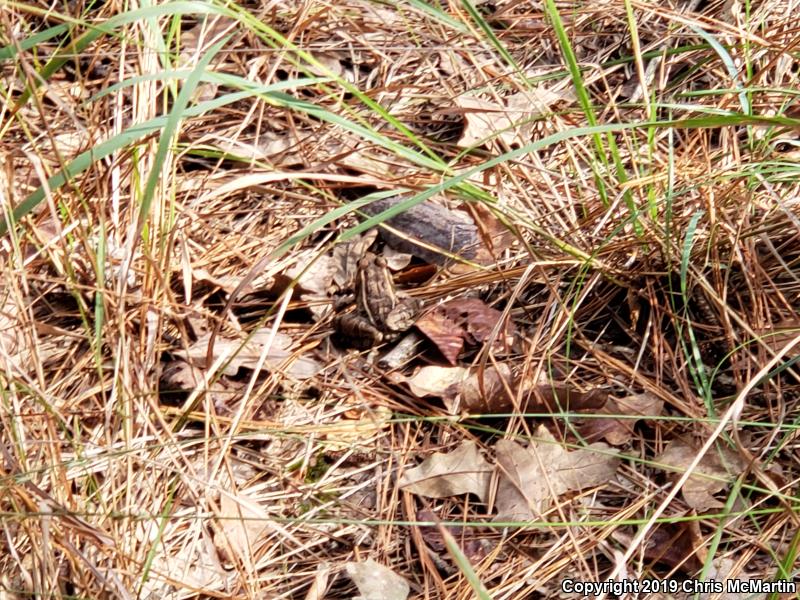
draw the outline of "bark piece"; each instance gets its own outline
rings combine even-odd
[[[380,235],[386,243],[397,251],[410,253],[429,263],[443,265],[451,260],[445,255],[425,246],[431,246],[470,260],[475,257],[480,244],[480,240],[476,225],[466,214],[451,210],[435,202],[425,201],[389,219],[385,223],[403,234],[402,236],[381,227]],[[374,216],[406,200],[404,196],[393,196],[370,203],[361,208],[364,213]],[[413,242],[418,239],[421,243]]]

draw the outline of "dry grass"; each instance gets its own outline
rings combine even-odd
[[[0,597],[136,597],[337,598],[357,595],[344,565],[373,560],[409,581],[414,598],[568,598],[561,580],[728,578],[797,579],[800,392],[800,190],[797,2],[552,3],[429,1],[262,2],[227,8],[183,2],[134,10],[119,2],[55,2],[1,3],[2,45],[2,263],[0,455]],[[360,221],[347,202],[385,189],[485,205],[513,229],[516,243],[496,248],[491,267],[428,270],[408,287],[430,307],[446,298],[479,297],[505,313],[517,326],[513,352],[476,348],[460,364],[506,365],[514,382],[555,381],[577,391],[605,390],[618,400],[645,392],[665,403],[662,413],[638,421],[615,446],[624,460],[607,484],[554,496],[537,519],[514,526],[494,521],[497,488],[482,503],[474,494],[428,499],[397,486],[402,475],[429,456],[474,440],[492,466],[498,439],[530,440],[542,423],[572,450],[587,444],[575,434],[576,409],[506,415],[451,414],[440,397],[415,397],[403,378],[435,358],[431,351],[388,374],[367,356],[332,344],[331,297],[313,285],[333,247]],[[658,466],[658,457],[676,439],[740,461],[741,468],[712,491],[720,507],[698,508],[685,493],[703,456],[690,455],[682,483]],[[226,370],[222,353],[238,335],[258,330],[264,344]],[[196,351],[215,329],[218,337],[211,366]],[[535,113],[515,110],[511,97],[547,104]],[[516,407],[526,406],[531,387],[511,385]],[[447,524],[456,541],[449,547],[433,521]],[[307,265],[312,275],[290,284]]]

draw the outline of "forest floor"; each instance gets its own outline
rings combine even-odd
[[[124,3],[115,0],[3,2],[0,10],[2,270],[0,325],[0,598],[365,598],[374,600],[495,598],[796,598],[800,541],[800,37],[797,0],[625,2],[371,0]],[[627,587],[594,588],[611,579]]]

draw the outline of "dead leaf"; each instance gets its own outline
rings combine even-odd
[[[672,569],[679,568],[685,573],[689,574],[693,573],[702,566],[702,562],[696,554],[696,550],[702,547],[702,540],[695,526],[690,523],[663,523],[658,526],[650,533],[644,546],[644,558],[652,563],[666,566]]]
[[[197,268],[191,271],[192,278],[196,281],[205,281],[220,288],[224,292],[231,293],[236,289],[247,276],[236,276],[230,275],[217,277],[204,269]],[[266,274],[257,276],[244,287],[241,292],[243,294],[250,294],[259,291],[273,291],[275,283],[275,278],[271,275]]]
[[[432,365],[428,365],[420,368],[410,377],[404,379],[413,394],[419,398],[429,396],[444,397],[447,391],[454,385],[458,386],[469,374],[469,369],[462,367],[447,367]]]
[[[58,134],[54,136],[53,140],[55,144],[55,154],[64,159],[70,159],[94,143],[92,139],[83,132],[73,131]]]
[[[481,343],[489,339],[496,325],[502,316],[502,312],[487,306],[482,300],[467,298],[465,299],[458,299],[445,303],[442,307],[447,317],[461,324],[465,332],[465,340],[469,343]],[[514,328],[513,324],[507,324],[505,331],[501,330],[499,338],[513,335]]]
[[[730,450],[717,448],[709,450],[700,462],[692,475],[688,478],[681,491],[685,501],[691,507],[701,512],[711,509],[721,508],[725,505],[712,496],[726,488],[736,475],[747,466],[741,456]],[[660,455],[655,458],[655,462],[683,473],[696,457],[698,450],[687,442],[681,439],[676,439],[671,441]]]
[[[605,417],[606,415],[639,416],[643,418],[659,417],[663,409],[663,400],[649,393],[631,395],[621,399],[609,398],[603,407],[595,411],[597,418],[587,419],[585,423],[578,428],[580,435],[589,442],[605,439],[611,445],[618,446],[626,443],[631,439],[635,424],[639,419],[626,418],[618,419]]]
[[[696,521],[672,523],[661,523],[652,529],[643,545],[643,558],[651,564],[647,566],[658,565],[665,566],[671,569],[679,569],[688,575],[693,574],[703,565],[703,560],[700,555],[705,549],[700,531]],[[613,539],[622,547],[627,547],[632,541],[633,537],[620,530],[616,530],[611,534]]]
[[[223,371],[224,375],[234,376],[242,366],[253,370],[257,365],[260,356],[271,334],[271,328],[263,328],[256,331],[248,341],[218,336],[215,341],[213,355],[214,360],[223,355],[232,357]],[[304,380],[314,376],[322,369],[322,365],[310,357],[294,356],[290,349],[295,344],[290,336],[277,332],[268,352],[265,365],[270,368],[280,368],[287,360],[289,365],[285,367],[285,373],[299,380]],[[208,367],[205,363],[210,333],[205,333],[186,350],[177,350],[172,353],[196,365]]]
[[[502,223],[491,209],[481,203],[466,203],[458,208],[469,214],[479,231],[479,236],[482,242],[477,249],[473,262],[480,264],[494,264],[501,253],[510,248],[516,239],[512,232]],[[456,273],[473,270],[472,266],[457,263],[450,269]]]
[[[495,446],[496,455],[500,476],[496,498],[498,513],[496,521],[528,521],[541,518],[548,504],[563,493],[580,490],[607,483],[614,474],[620,461],[607,445],[602,443],[593,444],[583,449],[568,451],[557,441],[544,426],[540,425],[535,432],[535,438],[527,448],[511,440],[499,440]]]
[[[718,556],[713,559],[711,566],[707,575],[707,580],[725,581],[729,579],[746,580],[754,579],[763,581],[763,574],[761,577],[756,573],[746,573],[741,570],[741,562],[729,557],[722,557]],[[725,596],[725,600],[764,600],[768,597],[768,593],[760,593],[740,591],[728,591]],[[739,565],[739,569],[735,568]]]
[[[468,493],[473,493],[483,501],[487,498],[493,468],[484,458],[474,442],[464,441],[455,450],[448,453],[434,453],[417,467],[407,470],[400,479],[399,486],[407,491],[426,497],[439,498]]]
[[[309,135],[302,131],[283,131],[278,134],[272,131],[260,131],[257,136],[242,136],[237,134],[235,137],[223,130],[219,133],[212,132],[206,133],[206,138],[215,145],[217,149],[224,153],[232,156],[245,157],[254,161],[260,160],[268,162],[276,167],[280,166],[286,168],[304,164],[304,157],[296,150],[302,146],[301,140]]]
[[[393,414],[391,410],[384,406],[379,406],[367,409],[364,407],[348,410],[337,423],[320,430],[325,434],[325,438],[328,442],[327,446],[331,449],[343,449],[363,446],[374,436],[387,428],[391,422]]]
[[[20,304],[16,302],[9,288],[5,288],[0,297],[0,350],[4,357],[9,357],[11,364],[18,368],[22,367],[28,362],[30,354],[26,349],[24,330],[21,325],[25,320],[25,316],[19,308]],[[10,365],[3,368],[10,370]]]
[[[509,145],[519,142],[524,144],[519,137],[522,132],[518,132],[515,126],[516,121],[520,119],[521,115],[507,111],[505,107],[493,101],[489,101],[471,96],[465,95],[456,99],[456,105],[464,110],[465,127],[457,145],[461,147],[471,147],[492,142],[492,138],[499,138]]]
[[[344,139],[346,140],[337,140],[343,150],[339,153],[341,165],[358,173],[362,173],[368,177],[377,179],[396,176],[396,172],[386,160],[372,148],[359,148],[359,144],[353,141]]]
[[[252,559],[259,544],[265,537],[269,527],[270,518],[267,512],[262,509],[257,501],[241,493],[237,495],[223,492],[220,498],[220,508],[221,530],[214,537],[215,545],[222,556],[233,562],[230,552],[234,552],[238,558],[248,564],[252,564]]]
[[[285,271],[284,275],[288,281],[296,281],[296,288],[302,293],[307,293],[316,298],[326,298],[338,268],[335,258],[327,255],[309,255],[299,260]]]
[[[779,352],[800,333],[800,320],[789,318],[783,318],[779,321],[766,327],[753,328],[755,335],[732,362],[732,369],[744,371],[754,367],[757,369],[761,366],[764,355],[771,356]],[[785,359],[790,360],[800,355],[800,346],[796,346],[786,354]]]
[[[767,328],[763,328],[755,331],[760,343],[775,353],[780,351],[800,333],[800,320],[785,319]],[[800,345],[786,355],[785,359],[790,360],[800,354]]]
[[[234,28],[236,24],[234,20],[221,16],[211,16],[201,19],[198,24],[181,34],[181,52],[178,63],[183,67],[192,67],[196,61],[204,52],[206,48],[219,41],[227,33]],[[193,94],[193,99],[197,102],[209,101],[215,97],[219,86],[215,83],[207,82],[201,82]]]
[[[545,376],[542,381],[529,390],[527,395],[528,403],[525,408],[531,412],[570,412],[593,410],[601,407],[607,402],[608,392],[599,388],[594,388],[584,392],[571,383],[563,381],[551,381]]]
[[[324,600],[329,583],[332,568],[331,564],[326,561],[317,564],[314,580],[309,587],[303,600]]]
[[[173,360],[163,366],[160,381],[160,388],[162,392],[188,391],[193,390],[200,386],[203,380],[203,371],[183,360]]]
[[[551,106],[559,101],[572,99],[568,94],[541,88],[535,88],[505,98],[502,104],[467,95],[457,98],[456,105],[464,110],[465,127],[461,137],[457,143],[460,147],[470,147],[491,142],[494,139],[499,138],[510,146],[515,144],[522,145],[530,143],[533,129],[536,122],[536,118],[551,111]]]
[[[451,414],[455,415],[456,411],[489,414],[513,411],[513,399],[516,393],[516,383],[512,378],[511,368],[505,362],[488,366],[484,369],[476,368],[472,369],[470,376],[460,383],[454,383],[449,386],[442,397],[445,404]]]
[[[159,400],[165,406],[173,406],[180,405],[187,396],[200,387],[206,385],[206,393],[210,402],[214,406],[218,416],[230,415],[232,410],[231,403],[240,398],[243,391],[242,383],[226,377],[219,378],[215,381],[211,381],[204,384],[204,371],[183,360],[177,359],[163,364],[159,384]]]
[[[312,55],[314,59],[320,66],[308,63],[307,70],[314,75],[321,77],[328,77],[332,75],[338,77],[344,77],[348,70],[350,77],[346,77],[347,81],[353,82],[352,69],[346,69],[340,58],[346,58],[346,56],[333,52],[317,52]]]
[[[205,526],[195,526],[184,532],[185,524],[168,526],[163,533],[163,543],[157,545],[158,550],[154,558],[153,563],[159,576],[147,578],[142,587],[142,598],[169,598],[175,590],[171,582],[179,581],[186,587],[203,590],[211,594],[226,596],[233,593],[230,586],[233,579],[221,563],[218,552]]]
[[[543,413],[563,411],[595,411],[607,404],[608,392],[595,388],[584,393],[566,382],[545,382],[532,387],[521,394],[520,401],[516,402],[521,384],[518,377],[505,362],[481,368],[448,367],[431,365],[420,368],[410,378],[395,375],[393,382],[406,382],[414,395],[420,398],[429,396],[440,397],[451,414],[466,413],[497,414],[515,412],[534,412]],[[595,442],[603,436],[597,436]]]
[[[454,328],[452,324],[445,321],[440,313],[431,311],[418,319],[415,325],[437,348],[444,358],[452,365],[457,364],[458,357],[464,346],[464,340],[460,330]]]
[[[462,395],[461,410],[473,413],[491,414],[517,412],[547,413],[598,409],[605,404],[608,395],[606,391],[599,389],[592,389],[584,393],[569,383],[550,381],[547,376],[543,377],[540,383],[529,387],[524,383],[512,378],[511,374],[506,370],[490,372],[489,368],[484,376],[484,388],[485,394],[481,395],[471,388],[475,383],[466,384]],[[517,391],[520,386],[525,390],[519,395]],[[513,394],[507,393],[506,384]]]
[[[400,271],[408,267],[413,257],[410,253],[398,251],[387,245],[382,249],[382,255],[389,269],[394,272]]]
[[[445,302],[423,315],[414,324],[439,350],[444,358],[452,364],[456,364],[457,359],[465,344],[474,345],[488,341],[495,327],[503,316],[502,312],[488,306],[478,298],[457,298]],[[511,346],[515,330],[513,323],[507,321],[494,339],[493,350],[501,352]]]
[[[180,62],[185,64],[193,55],[200,53],[206,48],[218,41],[236,25],[236,21],[227,17],[219,16],[211,16],[200,20],[195,26],[183,32],[180,37],[181,45],[181,49]]]
[[[294,280],[299,299],[306,303],[315,320],[323,318],[330,310],[330,299],[329,295],[337,269],[337,262],[334,256],[317,254],[307,256],[299,260],[283,273],[276,276],[276,290],[279,292],[285,290]]]
[[[355,584],[361,594],[353,600],[406,600],[410,591],[410,586],[406,580],[389,569],[371,559],[361,562],[349,562],[344,565],[349,576]]]

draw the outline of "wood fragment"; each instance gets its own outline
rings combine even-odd
[[[387,244],[398,251],[410,253],[429,263],[443,265],[451,260],[446,254],[454,254],[470,260],[475,257],[480,244],[480,240],[476,224],[465,214],[448,208],[432,201],[425,201],[385,221],[388,225],[399,232],[395,233],[385,228],[380,227],[380,235]],[[361,210],[372,217],[406,200],[404,196],[394,196],[366,204]]]
[[[387,371],[398,369],[404,365],[416,355],[421,345],[425,342],[425,338],[416,331],[411,331],[400,340],[391,350],[378,360],[378,367]]]

